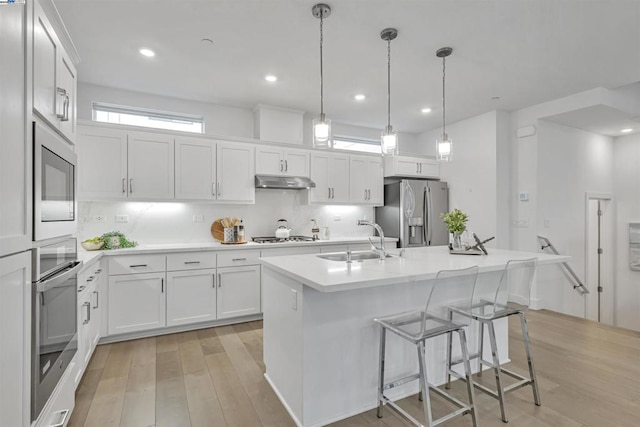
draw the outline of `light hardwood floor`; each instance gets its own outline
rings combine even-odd
[[[263,377],[262,346],[262,322],[241,324],[98,346],[76,394],[76,406],[69,425],[93,427],[110,426],[177,426],[212,427],[294,426],[293,422]],[[480,426],[617,427],[640,426],[640,334],[542,310],[528,312],[528,318],[534,358],[540,384],[542,407],[534,406],[530,387],[510,393],[507,398],[508,424],[501,423],[497,401],[476,391]],[[336,423],[336,427],[374,426],[379,427],[395,427],[409,425],[385,408],[384,418],[378,419],[373,410]],[[527,372],[518,319],[510,319],[510,368],[523,374]],[[414,396],[401,402],[407,411],[422,419],[421,406]],[[471,426],[469,416],[452,421],[448,426]],[[433,397],[435,417],[448,408]],[[452,390],[464,399],[464,387],[454,383]],[[493,375],[485,374],[480,381],[490,382]]]

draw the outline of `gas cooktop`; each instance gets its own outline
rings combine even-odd
[[[310,242],[315,240],[312,237],[304,236],[291,236],[288,238],[283,239],[281,238],[277,238],[274,236],[269,236],[265,237],[252,237],[252,241],[258,243],[276,243],[299,242]]]

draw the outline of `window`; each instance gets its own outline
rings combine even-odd
[[[93,102],[93,121],[120,124],[189,132],[198,133],[204,133],[204,118],[199,116],[145,109],[104,103]]]
[[[381,145],[379,140],[375,140],[371,139],[356,137],[341,136],[335,135],[333,142],[333,147],[337,149],[341,149],[362,152],[381,154]]]

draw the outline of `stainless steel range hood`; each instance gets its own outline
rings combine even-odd
[[[255,187],[258,188],[287,189],[293,189],[297,190],[315,188],[316,184],[307,177],[277,176],[262,175],[255,175]]]

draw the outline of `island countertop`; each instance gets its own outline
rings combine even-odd
[[[489,255],[450,255],[447,245],[433,247],[407,248],[403,257],[393,256],[382,261],[377,259],[348,263],[341,261],[334,261],[321,258],[315,254],[305,255],[291,255],[284,257],[261,258],[262,264],[320,292],[326,293],[359,289],[434,279],[438,271],[461,269],[478,265],[480,273],[502,270],[509,260],[520,259],[538,258],[539,265],[565,262],[570,260],[571,256],[493,249],[488,249]],[[391,254],[397,254],[399,250],[394,250]]]

